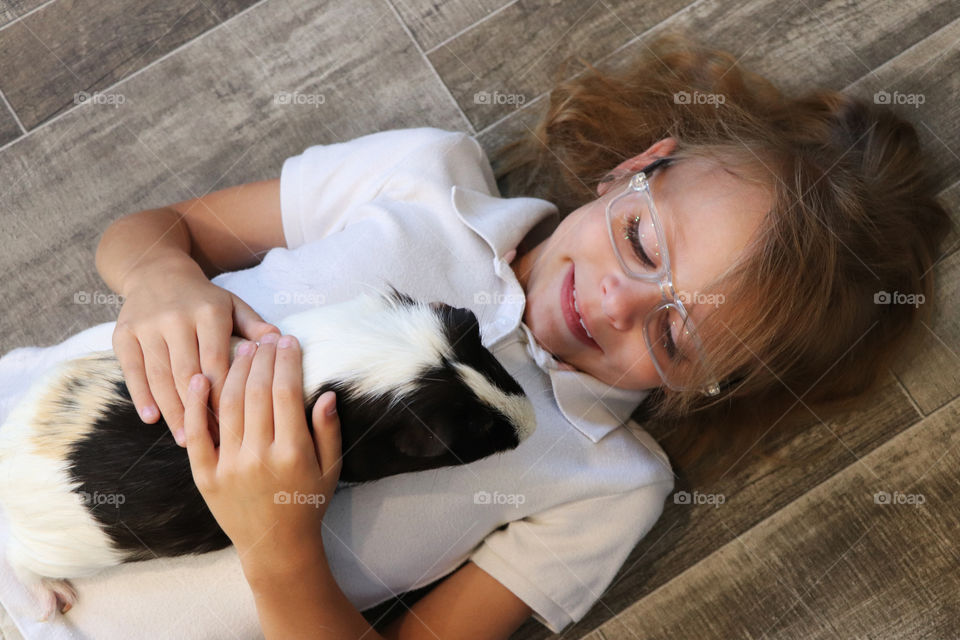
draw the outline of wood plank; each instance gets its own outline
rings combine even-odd
[[[486,18],[495,11],[509,4],[513,0],[439,0],[430,2],[419,0],[390,0],[422,49],[428,51],[436,47],[461,31],[469,28],[477,22]]]
[[[605,57],[632,38],[688,5],[691,0],[672,0],[645,4],[640,11],[635,3],[625,0],[594,2],[561,3],[548,0],[519,0],[495,16],[427,55],[474,126],[482,129],[538,95],[548,88],[557,61],[574,52],[592,61]]]
[[[22,134],[22,131],[15,119],[13,114],[6,104],[0,103],[0,147],[11,142]]]
[[[0,222],[6,233],[0,265],[8,277],[2,285],[4,312],[0,319],[1,353],[19,346],[50,344],[82,329],[117,317],[114,305],[73,304],[75,293],[109,293],[94,269],[94,255],[99,238],[109,223],[123,214],[172,203],[230,185],[279,176],[283,160],[313,144],[344,141],[375,131],[406,126],[433,126],[455,130],[467,129],[466,122],[389,8],[378,0],[325,5],[303,0],[288,2],[269,0],[116,87],[127,100],[119,109],[90,106],[74,110],[0,152]],[[275,104],[274,96],[281,92],[326,96],[323,105]]]
[[[0,3],[0,28],[14,20],[24,15],[30,11],[43,4],[44,0],[2,0]]]
[[[946,0],[914,0],[891,4],[885,0],[851,3],[840,0],[820,0],[785,4],[776,0],[755,0],[738,4],[736,10],[721,0],[703,0],[672,16],[683,4],[658,5],[650,11],[638,11],[630,4],[602,3],[583,14],[583,6],[560,8],[521,1],[428,56],[471,121],[479,130],[511,112],[512,105],[475,104],[474,95],[480,91],[522,95],[528,102],[551,86],[555,63],[572,51],[595,63],[625,42],[624,32],[640,33],[655,25],[651,31],[609,60],[613,66],[628,59],[632,49],[639,49],[651,37],[668,29],[684,31],[737,55],[749,67],[777,81],[789,92],[817,85],[840,89],[891,57],[890,41],[896,41],[898,50],[905,49],[960,16],[960,4]]]
[[[28,130],[60,112],[75,107],[84,100],[84,94],[91,95],[117,82],[253,4],[257,0],[178,0],[157,3],[144,0],[59,0],[46,6],[0,32],[0,58],[5,72],[0,78],[0,87]]]
[[[960,395],[960,316],[957,312],[960,307],[960,252],[955,251],[947,258],[938,263],[934,270],[934,280],[937,290],[932,321],[919,328],[913,344],[892,366],[894,372],[926,416]]]
[[[909,50],[862,77],[845,89],[850,93],[866,100],[889,99],[891,109],[914,124],[922,144],[928,152],[930,164],[943,190],[952,185],[960,175],[960,146],[960,123],[957,118],[957,96],[960,92],[960,74],[955,73],[960,64],[960,19],[954,19]],[[890,95],[877,97],[878,92],[885,92]],[[955,4],[960,13],[960,4]]]
[[[801,426],[789,431],[772,422],[756,449],[733,465],[727,475],[710,486],[697,481],[698,468],[679,470],[675,496],[667,499],[663,514],[654,527],[632,552],[599,603],[578,623],[564,633],[569,637],[578,637],[592,630],[696,564],[833,475],[850,466],[864,466],[857,460],[921,419],[892,376],[888,375],[874,402],[865,410],[823,422],[813,415]],[[530,619],[512,637],[527,640],[552,637],[548,629]],[[723,503],[718,506],[684,504],[681,492],[691,494],[691,503],[698,499],[693,494],[716,496],[708,499]],[[672,454],[662,425],[648,425],[648,431]],[[766,460],[758,454],[761,450],[783,461]],[[816,461],[793,465],[794,460]]]
[[[960,624],[960,557],[955,544],[955,532],[960,523],[955,495],[960,479],[960,398],[862,458],[864,464],[854,464],[711,554],[708,558],[649,595],[599,628],[607,640],[678,638],[744,638],[775,637],[779,639],[916,638],[955,638]]]

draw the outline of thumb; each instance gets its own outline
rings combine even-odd
[[[258,341],[265,334],[272,331],[280,335],[281,331],[276,326],[266,322],[245,302],[235,294],[231,294],[234,302],[234,309],[233,318],[235,330],[235,334],[243,337],[249,340]]]
[[[321,395],[314,405],[312,413],[313,436],[317,459],[320,463],[322,475],[332,477],[335,481],[339,476],[342,462],[341,449],[342,445],[339,415],[336,411],[336,395],[332,390]]]

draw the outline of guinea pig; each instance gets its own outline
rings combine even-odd
[[[154,424],[143,424],[129,395],[119,364],[112,351],[96,352],[59,363],[34,382],[0,429],[0,500],[11,529],[6,554],[19,580],[32,589],[40,600],[42,620],[71,608],[78,595],[69,580],[126,562],[218,550],[230,544],[194,484],[186,450],[177,445],[163,419]],[[323,392],[335,390],[342,434],[342,483],[364,483],[397,474],[465,464],[516,447],[535,431],[534,407],[518,384],[482,344],[477,319],[471,311],[442,304],[419,302],[391,287],[391,293],[365,294],[341,304],[319,306],[284,318],[277,327],[298,339],[302,352],[305,415],[310,426],[313,405]],[[231,361],[241,338],[231,337]]]

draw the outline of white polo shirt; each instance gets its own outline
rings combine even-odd
[[[561,370],[521,321],[526,297],[508,262],[520,241],[542,218],[558,215],[553,204],[534,198],[500,199],[489,162],[479,144],[467,134],[420,127],[376,133],[338,144],[312,146],[285,161],[281,175],[282,224],[288,247],[270,250],[258,266],[217,276],[212,282],[239,295],[270,323],[308,307],[350,299],[369,285],[391,284],[411,296],[472,309],[480,320],[482,340],[535,403],[537,431],[515,450],[458,467],[399,475],[375,483],[341,488],[332,499],[324,519],[323,540],[337,583],[360,611],[446,576],[469,558],[527,603],[536,619],[556,633],[581,618],[597,602],[632,549],[655,523],[674,484],[668,457],[646,432],[621,427],[647,393],[613,388],[582,372]],[[77,581],[81,601],[67,617],[73,629],[100,638],[168,633],[173,637],[257,636],[256,611],[232,548],[198,557],[163,559],[121,567],[99,576]],[[104,323],[44,352],[42,359],[48,362],[95,348],[109,348],[114,323]],[[22,600],[4,596],[16,588],[0,581],[0,597],[16,620]],[[13,373],[12,358],[0,359],[0,380]],[[21,377],[26,364],[25,351],[16,357]],[[169,615],[187,605],[190,616]]]

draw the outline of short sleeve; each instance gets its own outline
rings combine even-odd
[[[281,212],[282,226],[287,248],[293,249],[324,237],[347,226],[353,208],[374,199],[398,168],[407,167],[418,160],[433,160],[443,156],[450,164],[468,164],[477,165],[478,161],[488,162],[474,139],[465,133],[425,127],[376,132],[341,143],[309,146],[301,154],[287,158],[282,167],[280,181]],[[459,155],[444,152],[449,147],[460,148]]]
[[[673,477],[665,481],[646,485],[632,491],[563,504],[546,511],[512,522],[505,528],[493,532],[477,547],[470,559],[530,606],[535,619],[557,634],[570,624],[579,621],[601,597],[634,547],[649,531],[661,515],[666,497],[673,491]]]

